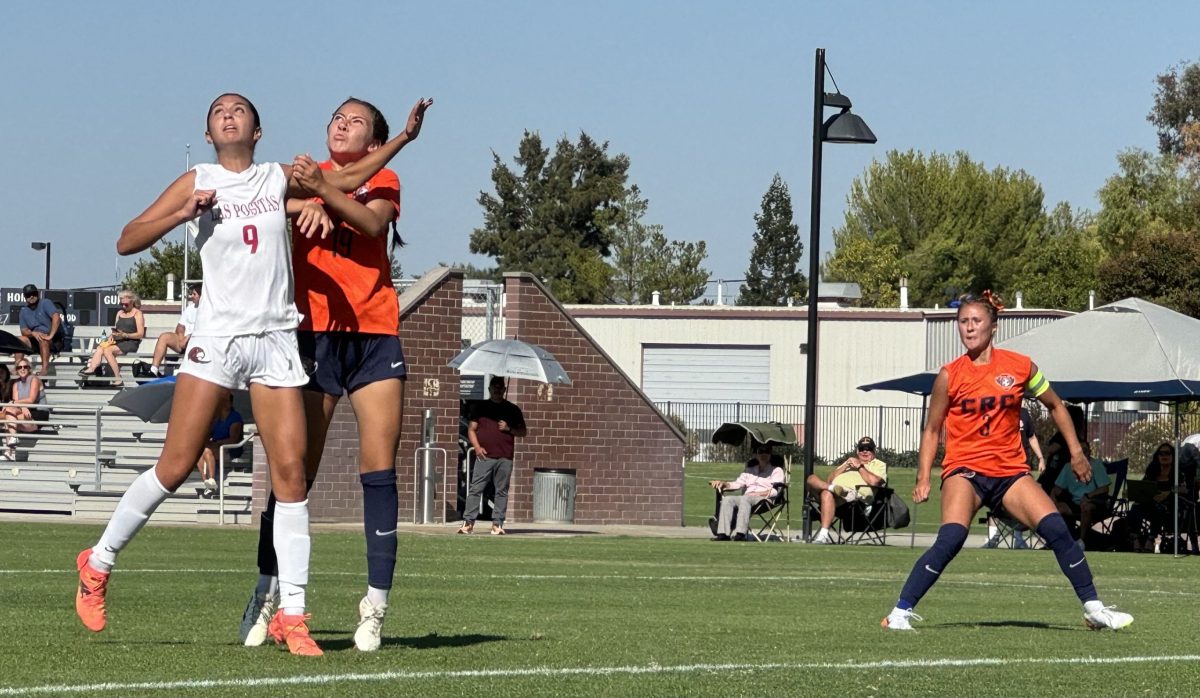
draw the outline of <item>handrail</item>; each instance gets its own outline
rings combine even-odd
[[[224,526],[224,520],[225,478],[224,480],[226,451],[242,448],[251,443],[258,436],[257,431],[246,436],[238,444],[222,444],[219,448],[218,461],[218,526]]]

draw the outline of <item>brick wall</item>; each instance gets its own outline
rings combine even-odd
[[[572,385],[551,387],[524,380],[512,380],[508,398],[522,408],[528,424],[528,437],[518,441],[509,507],[510,520],[531,520],[533,472],[537,468],[575,468],[577,475],[575,522],[587,524],[617,523],[653,525],[681,525],[683,500],[682,461],[685,447],[681,436],[631,381],[532,275],[521,273],[505,274],[507,336],[542,346],[555,355],[573,381]]]
[[[412,521],[414,473],[413,456],[420,443],[421,417],[426,408],[434,409],[436,446],[449,450],[450,464],[448,491],[444,491],[440,481],[437,486],[439,500],[434,512],[437,518],[449,501],[449,518],[455,517],[458,407],[458,374],[446,365],[460,350],[462,287],[462,272],[439,267],[428,273],[400,298],[401,331],[408,371],[401,439],[396,461],[401,521]],[[348,398],[342,397],[329,429],[318,478],[310,497],[310,515],[315,522],[355,522],[361,520],[361,488],[358,478],[358,431]],[[265,504],[268,484],[263,449],[255,448],[254,507],[259,511]]]
[[[681,525],[683,502],[683,437],[532,275],[505,274],[507,335],[542,346],[555,355],[572,379],[572,386],[550,386],[516,379],[510,386],[509,399],[523,408],[530,434],[518,442],[508,513],[509,522],[531,521],[533,512],[532,489],[535,468],[576,469],[575,522],[585,524]],[[461,351],[462,272],[440,268],[426,274],[401,296],[401,331],[409,374],[400,446],[396,461],[402,522],[413,521],[414,453],[419,444],[423,410],[434,409],[436,446],[449,451],[447,487],[439,480],[435,517],[457,518],[458,374],[446,364]],[[356,424],[347,399],[341,400],[331,424],[318,480],[309,500],[312,521],[353,522],[361,520],[361,493],[357,467],[358,441]],[[255,448],[254,509],[262,510],[268,486],[263,449]]]

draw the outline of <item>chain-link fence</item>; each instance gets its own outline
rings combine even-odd
[[[463,292],[462,338],[464,347],[492,339],[502,339],[505,335],[501,298],[502,298],[503,285],[488,281],[464,280]]]

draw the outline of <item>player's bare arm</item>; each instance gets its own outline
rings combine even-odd
[[[326,173],[327,179],[334,188],[344,192],[354,191],[381,169],[404,147],[419,136],[423,123],[424,113],[433,103],[432,98],[421,98],[413,107],[408,118],[405,130],[359,160],[339,170]]]
[[[189,171],[179,177],[142,213],[124,227],[117,243],[117,252],[122,255],[134,254],[147,249],[172,230],[181,224],[212,208],[216,201],[215,190],[195,190],[195,171]]]
[[[369,237],[378,238],[386,234],[389,225],[395,215],[395,207],[387,201],[372,201],[365,205],[349,197],[331,185],[325,176],[326,172],[318,167],[312,168],[307,167],[294,169],[294,175],[297,182],[313,196],[321,198],[329,212],[358,232]]]
[[[942,429],[949,407],[948,385],[949,381],[948,372],[942,368],[934,382],[927,419],[922,435],[918,457],[918,471],[913,493],[914,504],[928,500],[931,487],[931,472],[940,439]]]
[[[319,233],[320,238],[325,239],[333,229],[334,223],[320,202],[306,199],[287,198],[285,205],[288,216],[294,220],[294,224],[303,235],[310,238]]]

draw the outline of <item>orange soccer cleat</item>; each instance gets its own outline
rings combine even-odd
[[[91,548],[81,551],[77,557],[77,568],[79,572],[79,583],[76,595],[76,608],[77,614],[85,627],[94,632],[101,632],[106,625],[105,597],[110,574],[97,571],[87,563],[93,553]]]
[[[308,614],[300,615],[285,615],[281,609],[275,614],[270,623],[268,631],[277,644],[286,644],[289,651],[292,655],[307,656],[323,656],[323,652],[311,637],[306,623],[312,616]]]

